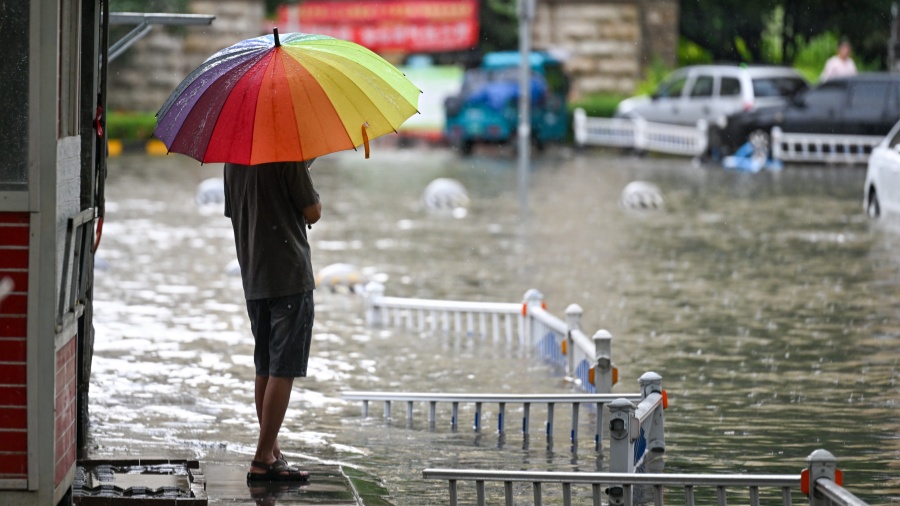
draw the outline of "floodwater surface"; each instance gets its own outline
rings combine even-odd
[[[671,402],[666,413],[666,472],[797,473],[811,452],[822,447],[836,455],[846,487],[874,505],[900,501],[900,217],[871,222],[862,211],[863,167],[789,167],[780,173],[740,174],[679,159],[635,158],[602,152],[552,153],[534,160],[526,215],[520,214],[515,159],[499,152],[461,158],[449,151],[374,149],[370,160],[353,151],[317,159],[311,171],[324,205],[323,219],[309,232],[315,270],[336,263],[353,264],[366,279],[380,281],[391,296],[518,303],[530,287],[542,291],[549,310],[562,318],[569,303],[582,305],[585,333],[607,328],[613,335],[613,360],[620,373],[615,392],[637,392],[637,378],[647,370],[660,373]],[[248,463],[255,447],[252,341],[239,278],[226,272],[235,255],[230,224],[217,204],[198,205],[193,198],[199,182],[221,175],[221,164],[202,166],[184,156],[110,158],[106,214],[96,276],[95,345],[91,383],[89,454],[91,458],[153,456]],[[378,477],[396,505],[447,504],[446,483],[421,480],[421,470],[431,467],[573,471],[606,470],[606,460],[593,451],[590,414],[583,416],[583,439],[573,453],[564,429],[548,442],[537,412],[528,439],[514,430],[500,437],[493,422],[498,407],[485,405],[485,429],[476,434],[464,420],[457,432],[450,431],[449,408],[440,406],[435,430],[427,428],[427,406],[417,406],[413,428],[406,427],[404,406],[396,406],[392,423],[380,419],[380,402],[369,407],[372,418],[362,419],[360,405],[340,399],[345,390],[530,393],[573,391],[556,371],[514,347],[474,339],[367,326],[361,295],[319,288],[309,377],[297,380],[280,442],[290,460],[341,463]],[[467,188],[472,203],[464,217],[437,216],[424,210],[420,198],[425,185],[439,176],[457,179]],[[662,210],[630,211],[619,206],[620,191],[634,179],[657,184],[666,202]],[[566,428],[565,409],[559,409],[557,426]],[[561,496],[548,485],[548,504]],[[473,408],[461,406],[461,419],[472,416]],[[463,483],[466,498],[475,485]]]

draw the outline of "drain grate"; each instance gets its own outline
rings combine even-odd
[[[206,481],[197,461],[153,459],[129,460],[86,461],[78,463],[73,484],[73,503],[79,506],[124,506],[133,505],[137,499],[144,505],[149,503],[155,506],[206,506],[208,502],[205,486]]]

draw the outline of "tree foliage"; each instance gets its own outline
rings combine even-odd
[[[849,40],[853,46],[855,58],[883,67],[891,28],[891,0],[757,0],[750,2],[746,0],[681,0],[680,31],[683,37],[710,52],[715,61],[745,61],[751,63],[794,63],[800,49],[816,37],[829,33]],[[774,51],[766,51],[766,46],[775,42],[779,45]]]

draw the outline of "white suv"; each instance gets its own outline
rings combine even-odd
[[[773,66],[699,65],[681,68],[669,75],[659,86],[656,92],[651,96],[644,95],[625,99],[617,106],[616,117],[641,118],[651,122],[666,123],[694,126],[701,118],[712,125],[724,126],[725,118],[734,113],[772,105],[779,105],[810,85],[795,69]]]

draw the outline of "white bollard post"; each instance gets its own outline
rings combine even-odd
[[[381,314],[381,310],[377,305],[378,300],[385,294],[385,286],[376,282],[371,282],[366,285],[365,291],[366,320],[368,325],[373,326],[380,326],[383,324]]]
[[[572,334],[572,330],[581,330],[581,320],[583,313],[582,307],[577,304],[570,304],[565,310],[568,333],[567,334],[566,354],[567,356],[567,373],[574,376],[576,368],[576,354],[574,348],[574,341]]]
[[[608,331],[600,329],[594,334],[593,339],[595,347],[594,368],[594,384],[596,393],[610,393],[613,385],[613,369],[611,359],[611,346],[612,336]]]

